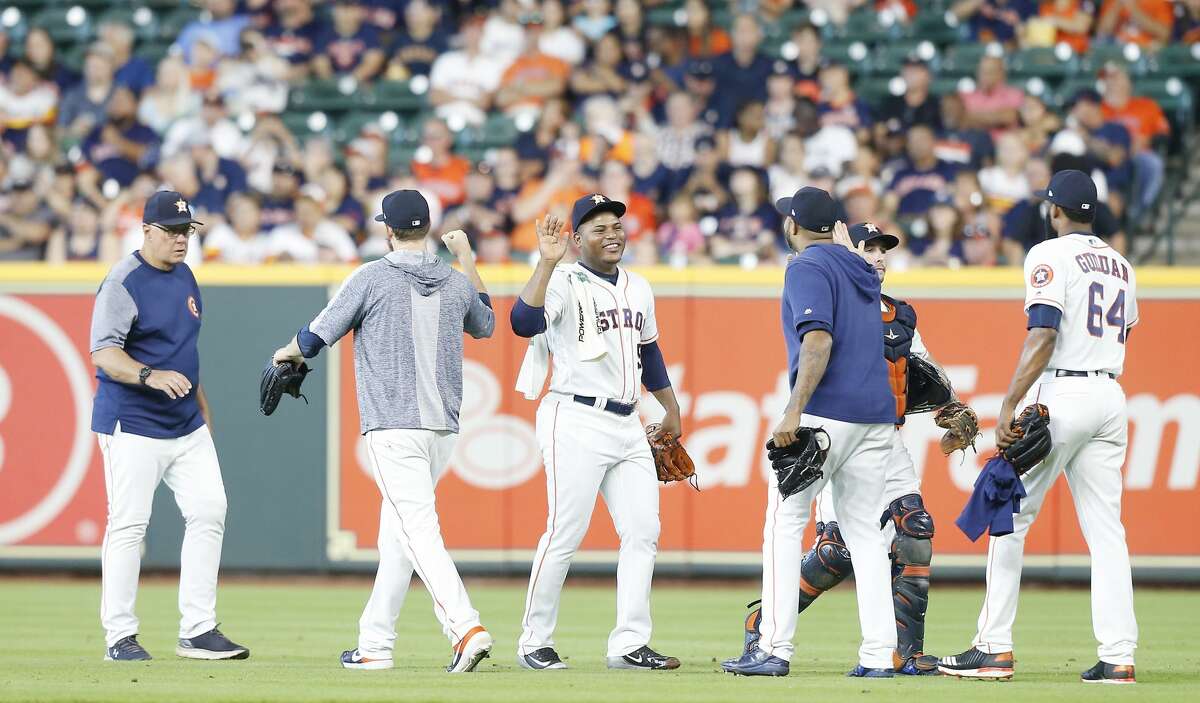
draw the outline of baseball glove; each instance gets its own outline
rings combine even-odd
[[[971,408],[957,400],[953,400],[937,410],[933,420],[937,426],[947,430],[940,441],[940,447],[943,454],[948,455],[957,450],[964,450],[968,447],[974,449],[975,441],[979,434],[978,418],[976,414]]]
[[[807,488],[824,475],[821,469],[830,447],[830,438],[822,428],[800,427],[796,432],[796,441],[786,447],[777,447],[773,438],[767,442],[768,458],[776,475],[778,490],[785,499]]]
[[[263,415],[269,416],[274,412],[284,392],[295,398],[303,398],[307,405],[307,400],[301,392],[301,386],[310,369],[303,361],[297,366],[290,363],[280,363],[276,364],[269,362],[263,372],[260,383],[260,410]]]
[[[1039,403],[1027,406],[1011,423],[1012,431],[1020,437],[1006,449],[1001,452],[1005,459],[1012,464],[1018,475],[1023,475],[1045,459],[1052,449],[1052,441],[1049,429],[1049,412],[1045,405]]]
[[[672,434],[663,430],[660,424],[649,424],[645,429],[659,480],[665,483],[686,480],[698,491],[694,463],[678,439]]]

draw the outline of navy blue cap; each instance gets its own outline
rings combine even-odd
[[[1122,124],[1115,122],[1107,122],[1092,133],[1093,137],[1113,145],[1120,146],[1127,150],[1131,148],[1131,137],[1129,132]]]
[[[703,78],[712,78],[715,72],[715,69],[712,63],[706,60],[698,60],[690,62],[688,66],[687,71],[688,75]]]
[[[577,232],[581,224],[592,215],[599,212],[611,212],[619,218],[627,211],[624,203],[612,200],[601,194],[594,193],[579,198],[574,204],[572,211],[572,231]]]
[[[793,196],[779,199],[775,205],[778,213],[791,218],[803,229],[815,232],[830,232],[837,219],[837,206],[830,194],[824,190],[809,185],[797,191]]]
[[[394,229],[409,229],[424,226],[430,224],[430,215],[428,203],[418,191],[406,189],[394,191],[385,196],[382,202],[382,213],[373,218]]]
[[[158,191],[149,197],[144,207],[143,224],[157,225],[168,227],[190,224],[204,224],[193,219],[190,206],[180,193],[173,191]]]
[[[899,239],[893,235],[886,233],[876,225],[870,222],[855,224],[849,228],[849,235],[855,247],[860,243],[870,243],[876,241],[880,242],[884,247],[885,251],[893,248],[899,245]]]
[[[1078,170],[1070,169],[1057,172],[1052,177],[1047,189],[1035,191],[1034,195],[1057,205],[1063,208],[1092,215],[1095,211],[1098,196],[1095,184],[1087,174]]]

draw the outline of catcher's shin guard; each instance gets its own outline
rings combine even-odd
[[[803,556],[801,567],[801,583],[799,607],[801,613],[824,592],[836,586],[852,573],[852,566],[850,554],[836,522],[818,523],[816,545]]]
[[[896,531],[891,550],[893,569],[893,594],[897,633],[897,655],[900,661],[905,661],[923,652],[925,621],[928,599],[930,567],[934,526],[932,518],[924,507],[920,494],[909,494],[897,499],[891,503],[886,514],[894,523]]]

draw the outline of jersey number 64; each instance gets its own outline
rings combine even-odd
[[[1125,314],[1125,290],[1120,288],[1114,301],[1105,314],[1101,307],[1104,301],[1105,287],[1099,282],[1090,284],[1087,323],[1088,332],[1093,336],[1099,338],[1104,334],[1103,322],[1117,328],[1117,341],[1124,344],[1126,337]]]

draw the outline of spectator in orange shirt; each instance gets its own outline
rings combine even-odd
[[[1174,13],[1170,0],[1105,0],[1101,10],[1097,30],[1097,38],[1114,40],[1123,43],[1131,42],[1142,46],[1151,45],[1161,45],[1170,39],[1174,21]]]
[[[608,161],[603,167],[599,180],[599,189],[611,199],[626,203],[626,213],[621,219],[628,241],[635,246],[644,235],[653,239],[657,225],[653,201],[639,193],[632,192],[633,178],[627,166],[619,161]]]
[[[502,75],[495,101],[496,105],[511,115],[527,111],[535,116],[547,100],[560,97],[564,94],[571,69],[567,62],[543,52],[539,48],[542,26],[539,21],[526,25],[525,49],[509,66]]]
[[[732,47],[731,38],[725,30],[712,24],[710,11],[707,3],[703,0],[687,0],[684,5],[684,11],[686,15],[686,26],[688,41],[688,56],[695,58],[710,58],[729,51]]]
[[[588,192],[581,185],[582,176],[580,162],[569,158],[561,158],[551,163],[544,178],[529,181],[522,187],[513,204],[512,217],[515,224],[511,239],[511,251],[528,254],[538,250],[534,219],[546,213],[568,220],[573,202]]]
[[[1131,151],[1134,165],[1134,198],[1129,209],[1131,219],[1152,205],[1163,185],[1165,165],[1160,155],[1153,150],[1152,139],[1170,135],[1170,125],[1158,104],[1148,97],[1132,95],[1133,87],[1128,73],[1120,66],[1109,66],[1104,73],[1105,90],[1101,107],[1104,119],[1122,124],[1133,138]]]
[[[422,188],[437,194],[443,208],[463,203],[466,174],[470,171],[470,162],[452,152],[453,137],[445,122],[436,117],[428,119],[424,124],[422,144],[410,165],[412,173]]]
[[[1038,21],[1049,24],[1055,30],[1054,45],[1060,42],[1068,44],[1076,53],[1085,53],[1088,49],[1090,32],[1094,18],[1090,11],[1084,7],[1080,0],[1048,0],[1041,3],[1038,18],[1027,23],[1027,29],[1032,22]]]

